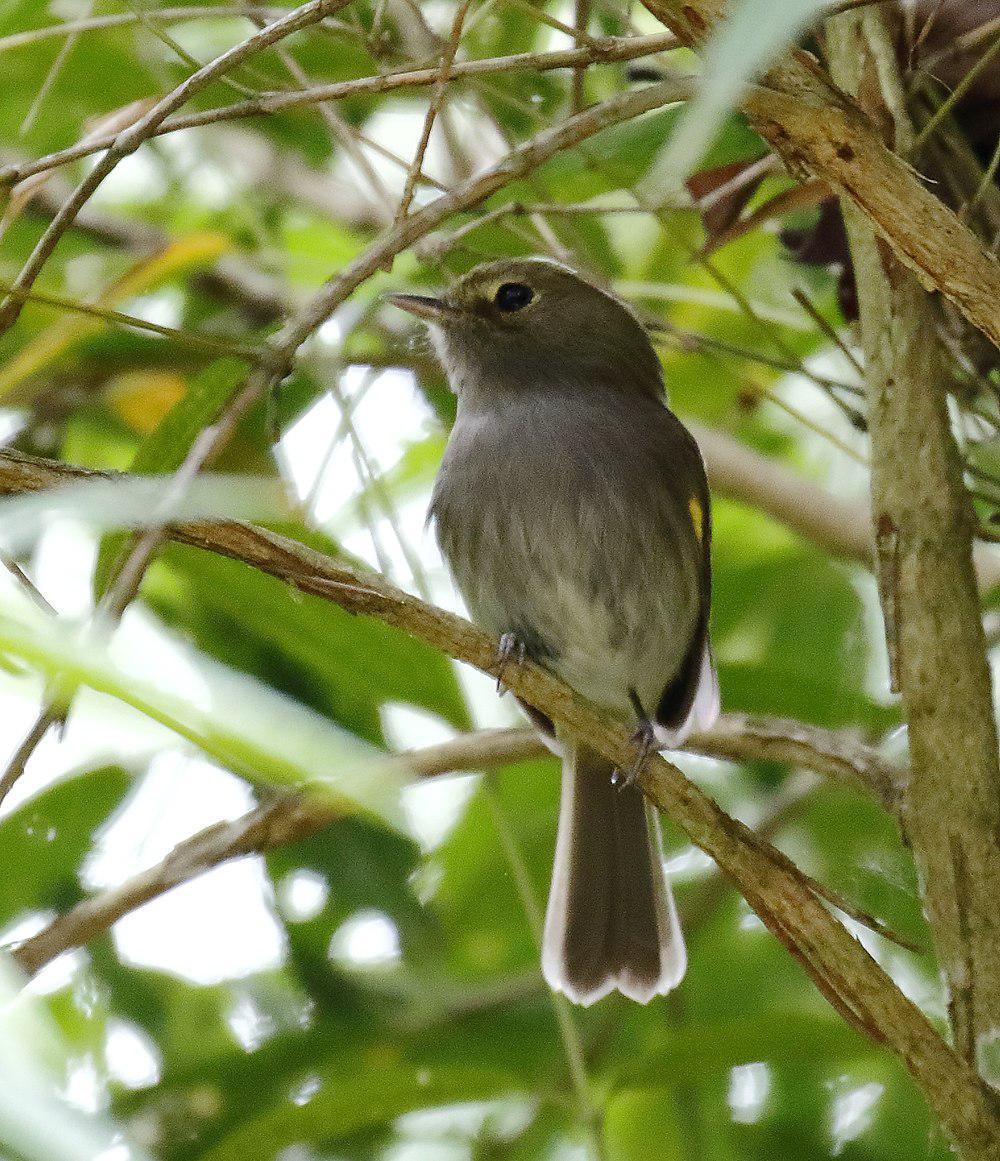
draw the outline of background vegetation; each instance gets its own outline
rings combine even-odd
[[[132,475],[4,501],[0,744],[9,758],[0,831],[0,922],[13,953],[0,1020],[0,1153],[15,1160],[305,1161],[587,1158],[710,1161],[945,1158],[950,1146],[903,1062],[844,1020],[711,860],[668,824],[667,851],[691,953],[684,985],[644,1009],[613,996],[586,1012],[563,1004],[541,982],[536,941],[554,844],[558,767],[524,734],[464,735],[521,721],[490,680],[389,620],[346,612],[342,580],[308,589],[157,533],[166,519],[252,519],[345,565],[366,565],[429,603],[458,608],[422,518],[455,404],[423,338],[379,297],[387,289],[435,287],[485,257],[547,252],[617,289],[649,320],[675,408],[702,436],[716,493],[713,633],[726,711],[759,717],[757,738],[734,716],[735,749],[711,738],[676,762],[729,813],[761,832],[855,913],[836,912],[903,992],[947,1036],[947,1003],[911,857],[890,809],[907,760],[906,727],[890,688],[876,584],[869,571],[866,384],[850,261],[829,186],[787,170],[734,104],[747,81],[801,36],[821,56],[820,4],[744,4],[698,55],[636,3],[533,4],[527,0],[382,0],[304,5],[311,24],[210,78],[157,137],[147,132],[157,101],[290,8],[226,4],[8,0],[0,8],[0,160],[8,191],[0,227],[0,290],[23,286],[0,314],[1,491],[54,482],[16,453]],[[947,162],[934,189],[988,245],[996,230],[994,138],[972,124],[990,106],[996,11],[972,4],[958,25],[910,16],[897,58],[912,116]],[[934,321],[981,538],[991,540],[998,417],[993,347],[942,306]],[[140,138],[70,222],[60,208],[94,169],[96,143],[123,130]],[[52,219],[66,227],[32,287],[18,276]],[[981,548],[988,634],[997,559]],[[573,115],[603,101],[610,129]],[[703,68],[698,106],[677,104]],[[972,1055],[988,1079],[992,1041]]]

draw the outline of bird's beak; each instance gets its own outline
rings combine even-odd
[[[425,296],[397,293],[393,293],[386,296],[388,301],[399,308],[412,314],[432,322],[439,322],[454,315],[458,312],[455,307],[441,299]]]

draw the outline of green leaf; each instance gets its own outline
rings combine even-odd
[[[248,1157],[270,1158],[296,1143],[328,1144],[361,1130],[383,1125],[414,1109],[459,1102],[485,1100],[512,1092],[511,1077],[472,1065],[429,1069],[395,1064],[391,1047],[387,1046],[384,1060],[356,1061],[351,1075],[341,1075],[321,1086],[319,1092],[303,1105],[285,1101],[260,1113],[203,1155],[202,1161],[244,1161]]]
[[[688,1154],[684,1145],[684,1135],[676,1107],[676,1096],[670,1088],[626,1090],[617,1093],[607,1102],[603,1127],[607,1161],[684,1161]]]
[[[313,793],[337,805],[353,805],[394,827],[404,826],[399,794],[406,779],[399,768],[372,748],[272,689],[191,652],[188,659],[208,695],[186,687],[184,695],[151,681],[146,675],[122,667],[105,648],[92,641],[82,650],[78,635],[40,617],[27,624],[0,616],[0,648],[37,666],[45,675],[109,694],[202,748],[205,753],[254,783]]]
[[[70,1062],[70,1055],[38,999],[20,987],[21,980],[6,958],[0,960],[0,1143],[4,1148],[5,1161],[16,1150],[17,1161],[93,1161],[120,1139],[120,1129],[107,1116],[93,1112],[85,1114],[58,1095],[57,1078]],[[137,1161],[151,1161],[147,1152],[131,1143],[129,1156]]]
[[[438,651],[373,618],[355,617],[322,598],[302,595],[281,582],[237,562],[173,545],[163,555],[164,566],[148,579],[146,599],[168,623],[193,636],[205,652],[268,682],[369,741],[381,743],[383,739],[380,711],[385,702],[408,703],[433,712],[461,729],[468,724],[467,711],[450,661]],[[331,542],[311,537],[314,546],[331,549]]]
[[[120,803],[131,783],[131,775],[119,766],[107,766],[75,774],[47,788],[0,821],[0,863],[9,868],[17,868],[17,873],[0,876],[0,926],[7,926],[20,915],[30,911],[65,910],[80,899],[79,869],[92,846],[94,832]]]

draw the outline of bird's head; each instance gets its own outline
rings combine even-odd
[[[658,394],[662,392],[661,366],[644,328],[631,310],[615,296],[589,283],[564,265],[542,258],[506,259],[477,266],[438,297],[393,293],[389,301],[426,321],[452,387],[460,396],[483,392],[500,393],[545,390],[619,390]]]

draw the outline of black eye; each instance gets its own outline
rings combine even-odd
[[[519,311],[528,305],[535,297],[533,290],[527,284],[510,282],[501,284],[494,297],[494,303],[501,311],[508,312]]]

